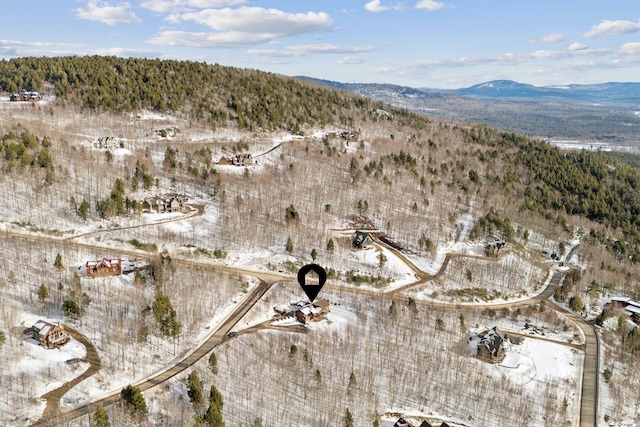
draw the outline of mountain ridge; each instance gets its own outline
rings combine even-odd
[[[637,151],[640,132],[640,107],[640,82],[613,82],[585,85],[573,84],[561,86],[538,87],[509,80],[495,80],[459,89],[443,89],[415,88],[391,84],[359,83],[342,83],[306,77],[296,77],[302,80],[351,92],[371,99],[415,112],[439,118],[488,124],[502,129],[551,140],[575,140],[613,144],[613,149]]]

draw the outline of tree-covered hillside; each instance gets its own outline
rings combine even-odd
[[[46,83],[53,84],[55,94],[61,103],[95,111],[116,112],[127,112],[151,109],[161,112],[180,114],[191,119],[206,121],[212,126],[225,126],[233,123],[242,129],[255,130],[270,130],[283,129],[298,133],[303,125],[321,125],[338,122],[345,126],[353,126],[357,118],[373,112],[381,106],[373,101],[341,92],[310,86],[293,79],[255,70],[241,69],[197,62],[92,56],[85,57],[23,58],[0,62],[0,88],[9,93],[21,90],[42,91]],[[396,109],[395,115],[415,118],[415,116]]]

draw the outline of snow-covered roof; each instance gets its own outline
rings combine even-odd
[[[37,331],[39,335],[46,335],[49,331],[55,327],[56,326],[52,324],[43,320],[40,320],[34,324],[32,328],[33,328],[33,330]]]
[[[627,302],[631,299],[627,297],[616,296],[611,298],[611,300],[615,302]]]
[[[636,314],[640,315],[640,307],[635,306],[631,305],[627,305],[624,309],[634,314]]]

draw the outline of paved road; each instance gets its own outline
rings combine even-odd
[[[281,274],[249,269],[211,265],[210,267],[229,272],[250,274],[261,279],[261,283],[237,308],[224,323],[219,326],[207,341],[186,356],[180,362],[153,376],[134,384],[144,391],[169,379],[183,371],[199,360],[227,338],[226,334],[266,292],[273,282],[290,277]],[[580,426],[597,426],[597,408],[599,364],[599,343],[593,328],[579,317],[554,304],[550,304],[551,308],[561,311],[575,322],[585,334],[585,358],[583,366],[583,378],[581,390],[581,403]],[[389,292],[367,290],[328,284],[327,288],[357,293],[394,296],[412,287],[435,278],[446,269],[450,256],[446,257],[438,273],[430,275],[417,268],[413,263],[392,247],[385,245],[417,273],[418,281]],[[98,406],[107,406],[118,401],[120,396],[119,390],[107,396],[66,413],[57,415],[46,421],[39,421],[35,425],[53,426],[89,413],[93,413]],[[551,297],[564,278],[565,273],[557,272],[552,277],[548,286],[540,295],[528,300],[492,305],[491,308],[504,308],[534,304]],[[33,240],[47,240],[53,243],[60,243],[60,239],[7,232],[7,236]],[[119,249],[120,255],[142,256],[140,255],[153,256],[151,254],[136,250]],[[177,258],[172,261],[177,263],[207,267],[200,261]],[[63,244],[88,248],[95,250],[102,247],[90,244],[67,241]],[[423,304],[438,306],[443,305],[449,306],[457,304],[426,302]],[[103,250],[114,250],[105,246]],[[46,418],[50,417],[50,412],[46,412]]]
[[[269,289],[273,283],[269,283],[262,281],[239,305],[202,345],[186,355],[182,360],[172,366],[149,377],[133,384],[144,391],[164,382],[189,368],[220,344],[228,339],[227,334]],[[35,423],[34,426],[56,426],[81,416],[93,413],[98,406],[108,406],[120,400],[120,390],[98,400],[64,413],[52,416],[47,414],[46,418]]]

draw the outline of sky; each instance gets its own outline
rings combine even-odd
[[[30,56],[108,55],[131,57],[185,60],[260,70],[292,76],[300,75],[348,83],[389,83],[414,87],[441,88],[461,88],[493,80],[507,79],[538,86],[640,81],[640,5],[634,0],[346,0],[339,1],[297,0],[146,0],[142,1],[98,0],[31,0],[5,2],[2,7],[3,20],[0,29],[0,59]]]

